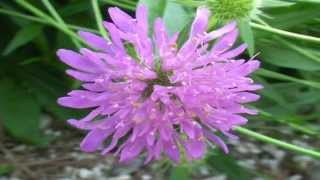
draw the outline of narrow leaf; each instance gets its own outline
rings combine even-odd
[[[248,48],[247,50],[248,50],[250,56],[254,56],[255,51],[255,47],[254,36],[252,29],[249,23],[249,20],[245,19],[238,21],[238,25],[240,32],[241,39],[247,44]]]
[[[30,25],[28,26],[27,26],[18,31],[14,37],[9,43],[6,47],[2,54],[4,55],[8,55],[10,53],[14,51],[18,48],[30,42],[31,41],[41,33],[42,26],[38,25]]]

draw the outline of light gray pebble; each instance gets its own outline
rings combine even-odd
[[[132,179],[131,176],[127,175],[120,175],[120,176],[109,178],[107,179],[110,180],[131,180]]]
[[[245,154],[249,153],[249,151],[247,147],[239,145],[239,146],[236,147],[236,150],[240,153]]]
[[[88,178],[92,178],[94,176],[93,172],[87,169],[83,168],[82,167],[79,171],[79,177],[82,178],[87,179]]]
[[[268,167],[273,171],[278,172],[280,163],[280,161],[276,159],[262,159],[260,162],[261,164],[266,166]]]
[[[142,180],[151,180],[152,178],[153,177],[147,174],[143,174],[145,175],[142,175]]]
[[[288,180],[302,180],[303,178],[301,175],[298,174],[288,177]]]
[[[256,160],[252,159],[247,159],[243,160],[239,160],[238,163],[240,166],[250,169],[256,169]]]
[[[198,169],[200,170],[200,174],[204,176],[206,176],[210,174],[208,167],[204,166],[202,166]]]
[[[227,176],[225,175],[217,175],[219,176],[210,177],[203,180],[227,180]]]
[[[309,164],[313,162],[314,160],[311,158],[307,156],[294,156],[293,159],[294,162],[296,162],[297,166],[301,168],[307,168]]]
[[[27,146],[25,145],[19,145],[11,149],[12,151],[17,152],[26,151],[27,150]]]
[[[43,129],[47,129],[50,125],[52,121],[52,118],[49,116],[45,114],[42,114],[40,118],[41,119],[40,123],[41,121],[40,126],[40,128]]]

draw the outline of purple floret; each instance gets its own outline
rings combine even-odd
[[[248,120],[240,114],[256,114],[255,110],[245,108],[243,104],[258,100],[259,96],[251,92],[263,88],[258,84],[254,84],[253,80],[247,76],[259,68],[259,61],[253,60],[235,59],[246,50],[246,45],[231,49],[237,39],[238,33],[235,21],[215,31],[206,32],[210,13],[206,8],[198,8],[188,39],[179,49],[177,45],[178,33],[168,36],[163,20],[159,18],[155,20],[153,38],[148,37],[147,8],[142,5],[137,8],[135,19],[117,8],[110,8],[109,13],[113,22],[104,22],[104,26],[108,30],[111,40],[109,41],[97,35],[87,32],[79,32],[79,34],[95,51],[84,48],[78,53],[73,51],[62,49],[57,52],[59,59],[72,68],[66,73],[82,83],[82,90],[72,90],[67,96],[58,99],[58,103],[62,106],[79,109],[88,108],[93,109],[87,116],[79,120],[72,119],[67,121],[75,127],[89,132],[81,144],[81,151],[90,152],[100,150],[103,155],[112,154],[119,156],[121,162],[130,161],[146,151],[146,164],[154,159],[161,159],[163,153],[176,163],[180,162],[182,148],[188,160],[192,160],[202,158],[206,151],[206,143],[214,143],[228,153],[227,146],[217,133],[229,138],[234,138],[232,131],[234,127],[246,124]],[[127,50],[128,45],[132,47],[131,52]],[[215,40],[213,46],[208,44]]]

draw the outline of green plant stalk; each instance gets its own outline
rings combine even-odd
[[[290,43],[286,40],[282,38],[278,37],[276,37],[276,39],[288,46],[290,48],[296,51],[296,52],[309,58],[312,60],[317,62],[320,63],[320,58],[319,58],[315,56],[311,53],[310,53],[305,50],[301,48],[300,48],[294,44]]]
[[[132,0],[118,0],[121,1],[125,1],[123,3],[133,6],[136,6],[136,2],[135,2]]]
[[[91,0],[91,2],[93,9],[97,25],[98,28],[101,35],[106,39],[108,39],[108,36],[106,31],[105,28],[104,28],[102,23],[103,21],[99,7],[98,1],[100,0]]]
[[[255,23],[251,22],[250,21],[250,25],[254,28],[269,32],[284,36],[290,38],[301,40],[317,43],[320,43],[320,38],[315,37],[301,34],[290,32],[275,28],[268,26]]]
[[[42,2],[46,8],[47,8],[49,12],[60,25],[67,29],[68,29],[68,27],[64,21],[60,16],[53,6],[50,2],[49,0],[42,0]],[[80,43],[75,39],[71,37],[72,42],[73,42],[78,49],[82,48],[81,47]]]
[[[266,69],[260,68],[259,70],[254,73],[261,76],[262,76],[271,78],[276,79],[289,81],[301,84],[315,88],[320,89],[320,83],[318,82],[309,81],[300,79],[286,75],[272,71]]]
[[[47,24],[51,24],[49,23],[48,23],[44,20],[40,18],[28,15],[21,13],[19,13],[15,11],[4,9],[0,8],[0,13],[3,14],[15,17],[17,17],[31,21],[33,21],[38,23]]]
[[[205,5],[205,2],[201,1],[186,0],[173,0],[173,2],[175,2],[185,6],[192,7],[197,7],[203,5]]]
[[[81,26],[71,24],[67,24],[67,26],[71,29],[79,31],[79,30],[84,31],[90,32],[98,34],[100,32],[98,30],[94,29]]]
[[[251,130],[241,127],[236,127],[235,130],[236,131],[242,134],[256,139],[261,141],[275,145],[288,150],[304,154],[310,156],[320,159],[320,152],[313,150],[297,146],[280,140],[275,139],[271,137],[266,136],[255,132]]]
[[[316,0],[286,0],[284,1],[292,2],[296,2],[309,3],[314,3],[319,4],[320,2],[320,1]]]
[[[135,6],[121,3],[122,2],[118,2],[114,0],[101,0],[105,3],[109,3],[108,4],[120,7],[126,9],[134,11],[135,10]]]
[[[80,42],[84,44],[86,44],[86,42],[82,39],[75,33],[62,25],[61,24],[57,22],[49,16],[47,15],[37,8],[33,6],[29,3],[24,0],[16,0],[14,1],[22,7],[28,10],[40,18],[41,18],[46,21],[53,26],[62,31],[66,34],[70,36],[75,39],[76,39]]]
[[[8,15],[13,17],[17,17],[23,19],[35,22],[42,24],[48,25],[52,25],[53,24],[49,22],[41,18],[40,18],[33,16],[28,15],[14,11],[0,8],[0,14],[3,14]],[[91,32],[96,33],[100,33],[97,30],[85,27],[75,25],[71,24],[67,24],[67,25],[70,29],[77,30],[82,30]]]
[[[271,120],[277,121],[277,122],[288,125],[289,126],[295,130],[312,136],[319,135],[319,133],[313,130],[300,125],[289,122],[286,120],[274,117],[273,115],[268,112],[264,111],[260,109],[258,109],[260,115],[270,119]],[[257,109],[256,107],[255,109]]]

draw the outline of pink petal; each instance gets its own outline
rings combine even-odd
[[[230,23],[217,30],[211,32],[207,34],[205,42],[207,42],[222,36],[223,35],[230,32],[236,28],[237,25],[238,24],[234,21]]]
[[[98,75],[92,74],[87,73],[74,70],[70,69],[66,71],[66,73],[75,79],[78,80],[86,82],[94,82],[98,77]]]
[[[84,41],[86,41],[90,46],[99,50],[104,50],[106,52],[110,52],[111,48],[110,45],[107,40],[99,36],[89,32],[79,31],[78,33]]]
[[[93,152],[97,150],[102,144],[105,139],[112,133],[112,129],[108,130],[100,129],[96,129],[91,131],[86,135],[86,136],[81,143],[80,147],[82,151],[87,152]]]
[[[123,11],[116,7],[111,7],[113,8],[109,8],[108,11],[111,18],[114,23],[121,31],[126,32],[132,32],[136,31],[136,27],[134,22],[135,22],[133,18],[129,15]]]
[[[191,30],[190,37],[197,36],[195,35],[201,34],[206,31],[208,24],[208,20],[210,15],[210,11],[207,8],[201,7],[197,9],[196,16],[192,24]]]
[[[70,50],[61,49],[57,51],[57,54],[61,61],[62,61],[66,64],[76,69],[86,72],[95,72],[100,69],[99,68],[99,67],[94,64],[87,58],[75,52]]]

